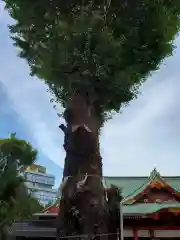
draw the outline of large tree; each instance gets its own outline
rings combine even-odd
[[[30,165],[34,162],[36,158],[37,152],[30,144],[25,141],[16,138],[15,134],[12,134],[10,138],[0,139],[0,200],[0,238],[5,239],[5,235],[7,235],[7,228],[17,219],[27,218],[31,217],[33,213],[42,209],[40,205],[36,200],[29,196],[27,189],[24,184],[24,178],[19,173],[26,167]]]
[[[78,227],[74,231],[91,234],[95,232],[94,224],[97,232],[106,231],[104,212],[106,202],[103,198],[104,194],[101,182],[102,172],[102,165],[99,148],[99,139],[100,129],[105,121],[110,117],[113,111],[118,111],[126,104],[137,96],[138,88],[151,72],[156,70],[164,58],[172,54],[173,48],[173,41],[179,28],[180,0],[124,0],[120,1],[114,0],[71,0],[61,1],[41,0],[35,1],[23,0],[4,0],[10,15],[15,20],[15,24],[9,27],[15,44],[20,50],[19,56],[26,59],[30,67],[32,74],[45,81],[55,96],[56,101],[61,103],[65,109],[65,116],[67,127],[61,125],[61,129],[65,132],[65,145],[66,155],[64,171],[64,177],[71,176],[64,187],[61,204],[61,228],[65,228],[65,234],[72,234],[74,230],[65,220],[67,215],[67,222],[76,214],[69,213],[69,207],[74,204],[78,210]],[[88,174],[82,183],[76,184],[82,176]],[[83,184],[85,193],[79,193]]]

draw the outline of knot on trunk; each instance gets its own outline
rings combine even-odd
[[[100,177],[86,174],[84,175],[80,175],[77,177],[64,177],[64,178],[61,184],[60,189],[62,193],[62,197],[64,198],[64,197],[68,199],[73,199],[73,197],[81,196],[79,194],[83,192],[90,192],[94,194],[94,195],[98,195],[101,191],[102,192],[104,196],[103,190],[102,181]],[[105,200],[105,197],[104,198]]]
[[[83,126],[79,126],[75,131],[71,133],[71,136],[69,144],[69,150],[70,150],[75,153],[79,155],[79,156],[88,157],[95,153],[96,149],[96,142],[93,136],[92,132],[87,131],[87,129]]]
[[[64,148],[67,153],[71,152],[75,154],[79,154],[81,157],[82,155],[85,157],[91,155],[96,152],[97,146],[97,144],[96,139],[94,135],[92,126],[90,127],[87,123],[87,119],[83,118],[79,120],[75,115],[75,114],[72,109],[66,109],[64,113],[65,118],[67,126],[63,125],[62,123],[59,127],[63,132],[65,136],[64,139]]]
[[[98,170],[102,168],[99,163],[101,162],[98,146],[98,140],[97,136],[94,131],[95,128],[93,124],[90,123],[92,119],[88,114],[86,115],[84,110],[83,114],[77,116],[77,112],[74,112],[77,107],[75,109],[67,108],[64,113],[64,115],[66,122],[66,127],[63,123],[58,127],[63,131],[64,135],[64,145],[63,145],[67,155],[66,155],[64,172],[64,176],[77,176],[78,173],[97,173],[101,174],[102,172]]]
[[[68,128],[63,124],[62,123],[59,127],[64,133],[65,134],[64,141],[64,148],[66,152],[70,152],[76,153],[82,155],[88,155],[94,153],[96,150],[96,142],[92,133],[92,132],[88,126],[84,125],[74,125]]]

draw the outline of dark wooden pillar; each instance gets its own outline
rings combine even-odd
[[[152,229],[149,230],[150,239],[155,239],[154,234],[154,230]]]
[[[133,229],[133,239],[135,240],[139,240],[138,234],[138,230],[137,229]]]

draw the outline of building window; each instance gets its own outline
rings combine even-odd
[[[31,181],[32,181],[33,177],[33,175],[28,173],[25,175],[26,180]]]
[[[52,179],[47,179],[47,184],[52,185],[54,185],[54,179],[50,178]]]
[[[56,194],[50,192],[36,191],[38,192],[34,192],[34,197],[35,197],[42,201],[52,201],[56,200]]]
[[[55,183],[55,179],[54,177],[42,176],[30,173],[27,173],[26,171],[25,176],[26,181],[34,183],[38,183],[46,185],[53,186]]]

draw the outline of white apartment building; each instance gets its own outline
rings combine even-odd
[[[54,202],[55,201],[57,197],[58,191],[57,189],[53,189],[53,187],[55,184],[55,176],[46,172],[46,168],[42,166],[34,164],[33,164],[26,169],[24,173],[25,181],[25,183],[29,191],[32,195],[33,196],[37,198],[41,204],[45,205],[51,201],[52,202]]]

